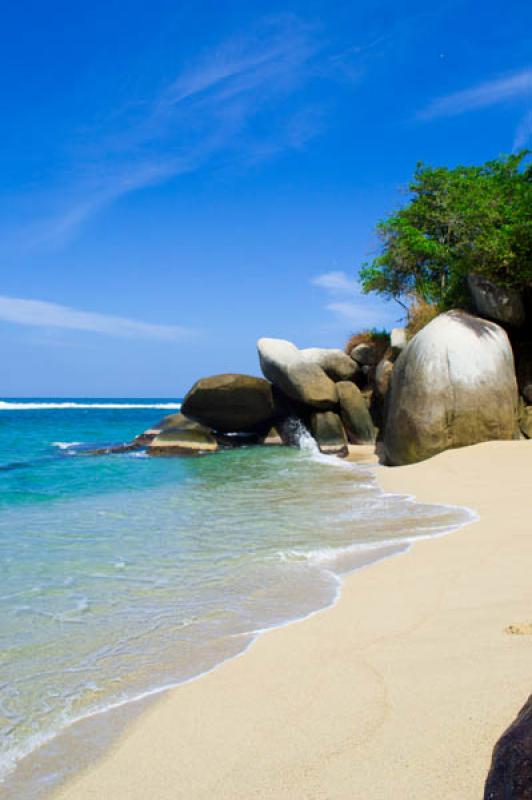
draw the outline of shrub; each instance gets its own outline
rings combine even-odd
[[[437,305],[441,310],[468,305],[466,278],[469,273],[479,274],[502,286],[520,288],[532,286],[532,165],[526,161],[531,151],[524,150],[518,153],[491,161],[481,166],[429,167],[419,163],[409,187],[410,198],[407,204],[378,225],[377,230],[382,243],[380,253],[372,262],[364,264],[359,273],[364,292],[375,292],[397,301],[406,307],[405,299],[414,293],[427,303]]]
[[[423,298],[415,297],[412,301],[408,313],[408,321],[406,327],[407,338],[410,339],[436,317],[440,312],[436,305],[426,302]]]
[[[361,344],[374,344],[377,349],[379,360],[384,356],[390,345],[390,334],[385,330],[372,329],[352,334],[349,338],[344,349],[347,355],[350,355],[351,351],[357,346]]]

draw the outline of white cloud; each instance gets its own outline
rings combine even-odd
[[[512,75],[481,83],[473,87],[434,99],[430,104],[417,115],[418,119],[429,120],[441,117],[448,117],[491,106],[520,97],[532,96],[532,69],[527,68]]]
[[[331,271],[317,276],[310,280],[312,284],[322,289],[327,293],[329,300],[324,307],[328,312],[333,314],[337,322],[343,327],[348,326],[360,330],[387,325],[394,325],[397,321],[397,312],[383,301],[362,293],[358,281],[355,277],[351,278],[344,271]]]
[[[514,139],[513,150],[519,150],[527,145],[532,139],[532,110],[530,110],[521,120],[517,128]]]
[[[281,15],[260,21],[255,29],[245,35],[228,38],[189,65],[151,97],[142,102],[125,104],[123,109],[112,113],[91,135],[87,134],[68,173],[62,176],[63,185],[54,187],[44,199],[45,215],[24,232],[22,244],[30,247],[47,242],[61,243],[77,232],[82,224],[106,205],[134,191],[161,183],[179,175],[200,169],[213,158],[222,156],[246,163],[269,158],[277,152],[297,147],[319,133],[323,126],[321,117],[295,101],[290,104],[282,103],[314,75],[313,59],[320,47],[309,27],[292,15]],[[270,118],[268,126],[250,124],[267,109]]]
[[[350,294],[359,290],[359,285],[356,279],[348,277],[344,271],[331,271],[317,276],[312,279],[313,284],[331,292],[342,294],[346,292]]]
[[[191,329],[180,326],[153,324],[123,317],[79,310],[58,304],[37,300],[0,296],[0,321],[40,328],[59,328],[90,332],[128,338],[148,338],[172,341],[179,341],[190,337],[194,333]]]

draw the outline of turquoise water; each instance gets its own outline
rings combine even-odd
[[[0,402],[0,547],[2,567],[0,594],[0,775],[5,777],[26,757],[77,720],[202,673],[248,646],[258,631],[306,615],[335,601],[341,574],[368,561],[397,551],[415,537],[435,534],[464,523],[470,517],[464,510],[417,504],[405,497],[385,495],[376,486],[372,470],[320,455],[303,431],[300,449],[248,447],[197,458],[157,459],[138,453],[102,456],[86,455],[88,447],[127,441],[179,406],[178,400],[121,400],[23,401]]]

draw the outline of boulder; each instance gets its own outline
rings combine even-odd
[[[346,434],[340,416],[334,412],[330,411],[323,412],[314,412],[310,418],[310,423],[311,431],[322,453],[332,455],[346,456],[348,452]]]
[[[261,368],[265,377],[275,385],[285,394],[294,401],[320,409],[330,409],[336,405],[337,399],[335,384],[318,364],[306,361],[301,355],[301,351],[292,343],[286,340],[267,338],[261,338],[258,342],[258,349]]]
[[[505,324],[517,327],[521,326],[525,321],[525,310],[522,293],[516,289],[502,287],[479,275],[469,274],[468,279],[468,286],[476,312],[483,317]]]
[[[374,389],[379,398],[384,401],[389,391],[394,364],[389,359],[382,359],[377,366],[374,379]]]
[[[195,455],[201,453],[217,451],[218,447],[218,442],[212,433],[202,425],[199,425],[195,428],[190,426],[182,429],[176,428],[170,428],[158,434],[147,447],[147,452],[151,455],[157,456],[180,455]]]
[[[512,350],[506,332],[494,323],[457,311],[450,311],[435,318],[412,339],[395,362],[388,399],[384,445],[387,462],[393,465],[409,464],[428,458],[444,450],[494,439],[512,439],[516,428],[517,410],[517,387]]]
[[[271,383],[261,378],[238,374],[222,374],[199,379],[188,392],[182,404],[182,413],[194,420],[222,433],[252,431],[261,426],[266,426],[274,415],[274,408]]]
[[[357,386],[350,382],[338,382],[337,389],[340,406],[340,412],[341,418],[350,442],[354,444],[371,444],[375,442],[375,431],[366,401]]]
[[[532,340],[529,339],[530,334],[523,339],[518,337],[514,337],[513,345],[514,355],[516,363],[516,370],[519,389],[522,396],[527,404],[532,405]]]
[[[493,753],[491,766],[485,786],[484,795],[484,800],[532,800],[532,694],[514,721],[501,737],[495,746]]]
[[[370,408],[370,413],[374,424],[379,430],[379,439],[383,438],[386,419],[387,405],[388,398],[394,364],[391,360],[385,358],[380,361],[375,370],[373,381],[374,390],[372,396]]]
[[[528,406],[521,402],[519,412],[519,427],[521,432],[524,437],[528,439],[532,439],[532,405],[528,405]]]
[[[379,359],[379,348],[373,343],[369,342],[367,343],[362,343],[358,345],[351,350],[350,357],[362,367],[368,367],[375,366]]]
[[[303,360],[308,363],[313,363],[321,367],[328,377],[335,381],[353,380],[358,370],[358,365],[340,349],[314,348],[308,348],[300,350],[300,354]]]
[[[401,351],[406,347],[407,341],[406,329],[403,327],[396,327],[391,329],[390,338],[390,344],[393,361],[397,358]]]

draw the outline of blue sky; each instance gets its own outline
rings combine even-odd
[[[201,375],[229,371],[258,372],[254,340],[263,335],[285,337],[301,345],[339,346],[354,330],[400,324],[401,308],[360,294],[356,280],[358,266],[375,252],[374,224],[404,200],[404,188],[418,160],[449,165],[480,162],[532,143],[532,5],[528,2],[381,2],[177,2],[133,0],[75,3],[70,0],[24,0],[4,4],[0,40],[2,116],[0,124],[0,355],[3,365],[0,395],[179,396]]]

